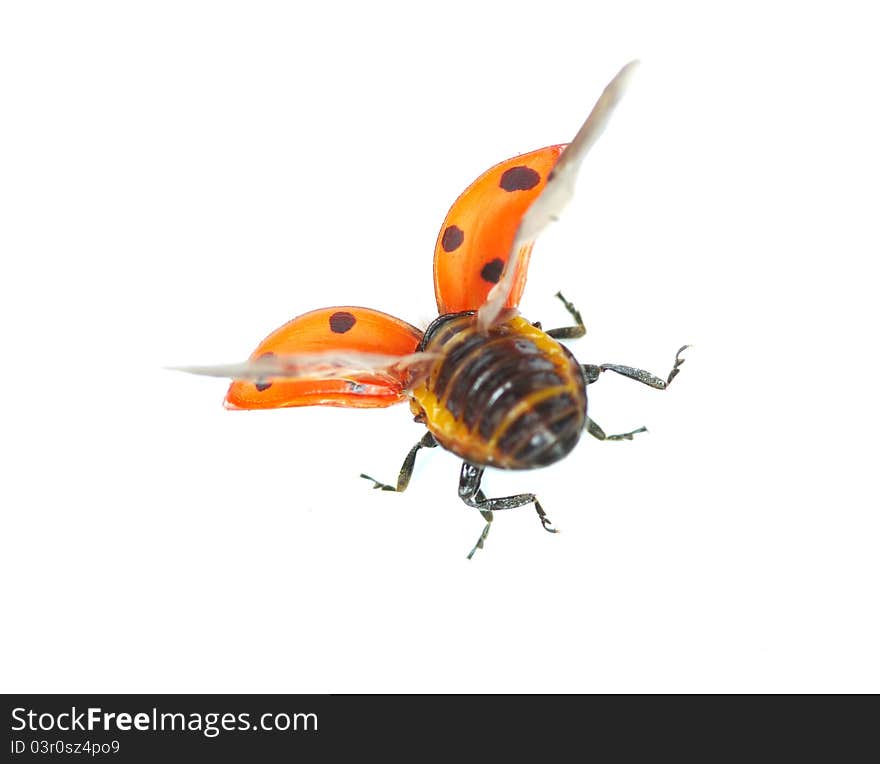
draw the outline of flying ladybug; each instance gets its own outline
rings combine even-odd
[[[266,409],[313,405],[377,408],[408,401],[416,421],[428,429],[405,457],[395,484],[386,484],[362,474],[377,490],[402,492],[408,487],[418,450],[440,446],[463,459],[458,489],[459,499],[481,513],[486,523],[468,558],[484,545],[496,511],[532,505],[545,531],[557,532],[536,496],[532,492],[489,499],[480,488],[486,467],[522,471],[551,465],[571,453],[584,431],[601,440],[629,440],[645,428],[608,436],[588,414],[587,388],[607,370],[662,391],[667,388],[680,370],[686,345],[679,349],[666,379],[637,368],[615,364],[581,364],[559,340],[583,337],[586,328],[578,310],[559,292],[557,296],[571,317],[572,325],[546,330],[517,313],[533,243],[541,231],[558,216],[573,195],[575,180],[585,156],[604,129],[638,62],[630,62],[615,76],[570,144],[554,145],[508,159],[483,173],[452,204],[438,236],[434,257],[434,286],[439,315],[424,331],[396,317],[370,308],[347,306],[323,308],[300,315],[271,333],[244,363],[181,368],[191,373],[232,378],[224,403],[230,409]]]

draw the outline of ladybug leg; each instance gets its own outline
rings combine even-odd
[[[591,418],[587,417],[586,428],[591,435],[599,440],[617,441],[624,440],[632,440],[633,435],[643,432],[647,432],[647,428],[643,426],[635,430],[626,433],[611,435],[606,435],[600,426],[595,422]]]
[[[655,389],[666,390],[678,373],[685,360],[680,357],[682,352],[690,346],[686,345],[679,349],[676,354],[674,364],[665,381],[664,380],[645,370],[615,364],[587,365],[582,366],[585,381],[587,385],[594,383],[603,371],[611,371],[642,383]],[[625,433],[613,435],[606,435],[600,426],[587,416],[586,428],[591,435],[600,440],[631,440],[634,435],[648,430],[644,427]]]
[[[385,491],[390,491],[401,492],[405,491],[410,481],[414,467],[416,456],[419,450],[423,448],[434,448],[439,444],[431,433],[427,432],[419,442],[410,450],[405,459],[399,473],[396,486],[384,484],[365,474],[359,476],[374,483],[373,488]]]
[[[492,511],[486,510],[480,510],[481,514],[486,521],[486,524],[478,540],[473,548],[466,557],[470,560],[478,549],[482,549],[486,538],[487,538],[493,519],[493,515]],[[481,495],[485,501],[485,497],[480,490],[477,495],[478,499]]]
[[[589,365],[582,366],[586,384],[591,384],[596,381],[601,373],[605,371],[611,371],[649,386],[656,389],[663,390],[667,388],[678,374],[685,360],[680,357],[682,352],[690,346],[686,345],[680,348],[676,354],[674,365],[672,369],[664,380],[645,370],[615,364]]]
[[[459,487],[459,496],[465,504],[478,509],[487,521],[486,525],[476,544],[468,556],[469,560],[477,550],[482,548],[491,526],[493,511],[516,508],[533,503],[543,527],[549,532],[554,533],[559,532],[551,526],[552,524],[534,494],[529,493],[491,499],[487,498],[480,488],[481,480],[485,469],[464,461],[461,472]]]
[[[555,296],[561,301],[568,312],[576,323],[576,325],[552,329],[546,332],[549,336],[558,339],[575,339],[585,336],[586,332],[586,328],[580,313],[575,306],[564,297],[561,292],[557,292]]]

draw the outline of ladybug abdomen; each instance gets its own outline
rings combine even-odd
[[[579,440],[586,418],[586,396],[584,380],[579,365],[559,343],[517,316],[492,329],[487,336],[477,332],[474,314],[468,313],[440,317],[428,330],[421,346],[424,351],[438,353],[438,358],[425,381],[412,392],[416,414],[422,415],[428,428],[444,447],[472,463],[510,469],[528,469],[552,464],[567,455]]]

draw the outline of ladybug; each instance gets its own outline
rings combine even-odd
[[[245,363],[181,369],[194,373],[233,378],[224,403],[230,409],[267,409],[312,405],[364,408],[385,407],[408,400],[416,421],[425,425],[428,431],[408,453],[393,486],[362,474],[377,490],[403,492],[408,486],[418,451],[440,445],[463,459],[458,491],[461,501],[480,512],[486,524],[468,558],[484,546],[495,511],[533,505],[545,531],[556,532],[537,497],[530,493],[488,499],[480,488],[485,467],[524,471],[553,464],[572,452],[584,430],[600,440],[629,440],[645,428],[608,436],[587,413],[587,387],[607,370],[660,390],[668,388],[683,362],[681,347],[665,380],[641,369],[613,364],[581,364],[558,340],[582,337],[586,331],[580,313],[560,292],[556,295],[572,318],[572,325],[546,331],[517,314],[533,242],[569,201],[580,165],[607,122],[638,62],[628,63],[609,84],[571,144],[550,146],[503,161],[476,179],[453,204],[438,235],[434,257],[434,285],[439,317],[423,331],[396,317],[368,308],[349,306],[323,308],[298,316],[269,335]]]

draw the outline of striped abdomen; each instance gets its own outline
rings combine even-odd
[[[441,354],[424,382],[412,391],[414,412],[424,417],[426,425],[442,446],[472,463],[510,469],[527,469],[548,465],[566,456],[577,443],[585,424],[586,396],[584,379],[579,365],[569,352],[553,339],[517,315],[492,329],[487,337],[476,331],[474,314],[441,316],[426,332],[421,349]]]

